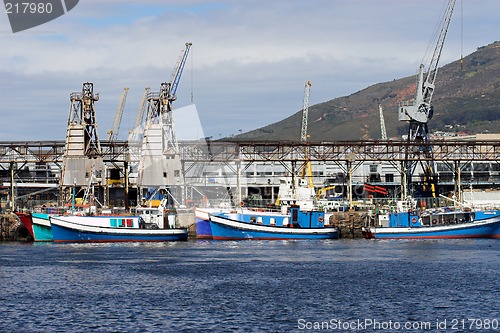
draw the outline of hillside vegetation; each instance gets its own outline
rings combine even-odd
[[[429,122],[429,129],[431,133],[438,131],[473,134],[482,133],[500,133],[500,42],[497,41],[487,46],[481,47],[475,52],[463,58],[462,67],[459,60],[441,67],[436,80],[436,88],[433,98],[434,116]],[[408,123],[397,121],[398,102],[414,98],[416,81],[415,75],[388,82],[378,83],[348,96],[333,99],[326,102],[310,106],[308,130],[312,141],[357,140],[380,139],[381,135],[378,104],[382,104],[388,137],[398,138],[407,133]],[[302,109],[291,116],[281,121],[240,135],[235,138],[245,140],[300,140],[300,133],[302,117]]]

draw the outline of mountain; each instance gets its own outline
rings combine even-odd
[[[489,45],[479,48],[473,53],[463,58],[463,64],[458,60],[439,68],[435,84],[436,88],[433,97],[434,115],[428,124],[431,135],[438,131],[473,134],[482,133],[500,133],[500,40]],[[400,137],[408,132],[408,123],[398,121],[398,102],[413,99],[416,87],[416,76],[411,76],[400,79],[373,85],[348,96],[336,98],[326,102],[310,106],[308,118],[308,133],[313,141],[357,140],[380,139],[381,135],[378,103],[382,105],[388,137]],[[300,141],[302,110],[285,119],[252,131],[238,135],[234,139],[251,140],[283,140]]]

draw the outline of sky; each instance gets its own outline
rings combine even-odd
[[[203,132],[192,131],[189,124],[176,130],[197,136],[226,137],[259,128],[286,118],[301,110],[305,83],[311,81],[310,105],[349,95],[377,83],[414,75],[425,56],[447,1],[442,0],[222,0],[81,0],[71,11],[45,24],[13,34],[6,13],[0,13],[0,141],[25,141],[64,140],[70,107],[69,95],[73,92],[81,92],[83,82],[92,82],[100,98],[95,105],[99,136],[102,141],[112,126],[124,87],[129,87],[118,139],[126,139],[133,126],[145,87],[158,92],[161,82],[168,82],[186,41],[193,43],[178,87],[174,110],[193,105]],[[500,0],[457,0],[439,66],[452,62],[499,39],[500,25]]]

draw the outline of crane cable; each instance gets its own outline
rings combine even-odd
[[[446,18],[446,10],[449,5],[449,0],[448,2],[444,2],[439,15],[439,19],[436,22],[428,44],[425,52],[421,61],[421,64],[425,64],[429,63],[432,59],[434,48],[438,41],[440,34],[441,27],[442,27]],[[430,67],[425,70],[430,71]]]
[[[460,69],[463,70],[463,0],[461,0],[461,18],[460,22],[461,26],[461,48],[460,65]]]

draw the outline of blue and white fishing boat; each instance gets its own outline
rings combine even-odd
[[[94,215],[88,216],[64,215],[56,215],[50,216],[50,220],[54,242],[149,242],[182,241],[187,240],[188,236],[188,232],[187,228],[178,227],[177,219],[177,215],[175,211],[167,209],[167,201],[165,197],[160,203],[158,207],[139,207],[135,209],[136,215],[132,216],[116,215]]]
[[[142,217],[138,216],[51,216],[50,219],[54,242],[153,242],[176,241],[187,241],[188,233],[187,229],[173,226],[168,224],[160,224],[146,223]]]
[[[366,227],[362,230],[366,238],[387,239],[435,239],[458,238],[500,238],[500,210],[480,210],[476,211],[464,210],[453,210],[447,211],[444,210],[440,211],[418,212],[416,211],[392,213],[380,216],[378,226]]]
[[[338,228],[330,225],[323,211],[301,211],[298,206],[291,206],[288,215],[275,213],[248,211],[243,212],[215,213],[210,214],[210,222],[213,240],[239,240],[248,239],[271,240],[298,239],[335,239],[339,237]]]

